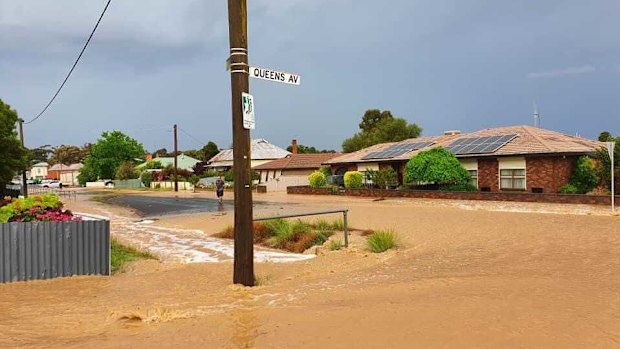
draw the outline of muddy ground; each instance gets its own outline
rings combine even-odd
[[[137,262],[124,273],[110,277],[80,277],[0,285],[0,347],[26,347],[157,348],[162,347],[195,348],[330,348],[497,347],[620,348],[620,219],[601,207],[418,200],[374,200],[357,198],[292,196],[269,194],[256,197],[276,204],[254,214],[270,215],[282,212],[349,207],[351,225],[361,228],[392,228],[399,233],[399,249],[381,254],[367,253],[361,236],[354,236],[351,249],[320,253],[316,258],[290,263],[258,263],[255,271],[262,285],[254,288],[231,286],[232,264],[228,262],[212,263],[190,263],[173,260]],[[212,234],[232,222],[232,213],[226,211],[162,217],[153,224],[162,229],[188,229]],[[128,210],[79,199],[68,205],[80,211],[115,214],[140,220]],[[207,197],[213,193],[183,194],[194,198]]]

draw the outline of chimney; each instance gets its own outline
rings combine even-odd
[[[461,134],[461,131],[459,130],[446,130],[445,132],[444,130],[444,135],[448,136],[451,135],[457,135]]]
[[[152,161],[153,157],[154,156],[150,153],[146,153],[148,154],[145,154],[145,161],[147,162]]]
[[[292,152],[293,154],[297,154],[298,152],[298,148],[297,141],[298,140],[294,139],[292,141]]]

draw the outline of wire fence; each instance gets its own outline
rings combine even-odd
[[[55,194],[62,198],[71,199],[76,199],[77,195],[77,191],[75,190],[55,188],[50,188],[35,186],[28,186],[28,195],[39,195],[51,193],[51,194]]]

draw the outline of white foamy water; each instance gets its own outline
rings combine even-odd
[[[221,262],[232,262],[234,257],[233,240],[210,237],[200,230],[161,227],[153,224],[153,220],[145,220],[136,222],[129,218],[116,215],[110,212],[106,212],[110,219],[112,234],[124,241],[142,249],[155,254],[164,262],[203,263],[208,262],[214,263]],[[254,258],[256,262],[268,262],[281,263],[307,260],[316,257],[311,254],[304,254],[290,253],[254,246]]]

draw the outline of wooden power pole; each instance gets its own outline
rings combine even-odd
[[[178,193],[178,159],[177,161],[178,153],[178,149],[177,128],[177,124],[174,124],[173,128],[174,138],[174,191]]]
[[[232,104],[233,148],[234,202],[234,266],[233,283],[248,286],[254,286],[253,243],[253,229],[252,222],[253,216],[251,183],[250,179],[251,162],[250,145],[251,141],[249,129],[245,129],[243,124],[242,93],[249,93],[249,73],[247,47],[247,9],[246,0],[228,0],[229,30]]]
[[[27,169],[25,167],[22,172],[22,193],[25,198],[28,198],[27,177],[26,173]],[[19,126],[20,138],[22,147],[26,147],[24,145],[24,141],[23,124],[24,120],[20,118],[18,121],[19,122]]]

